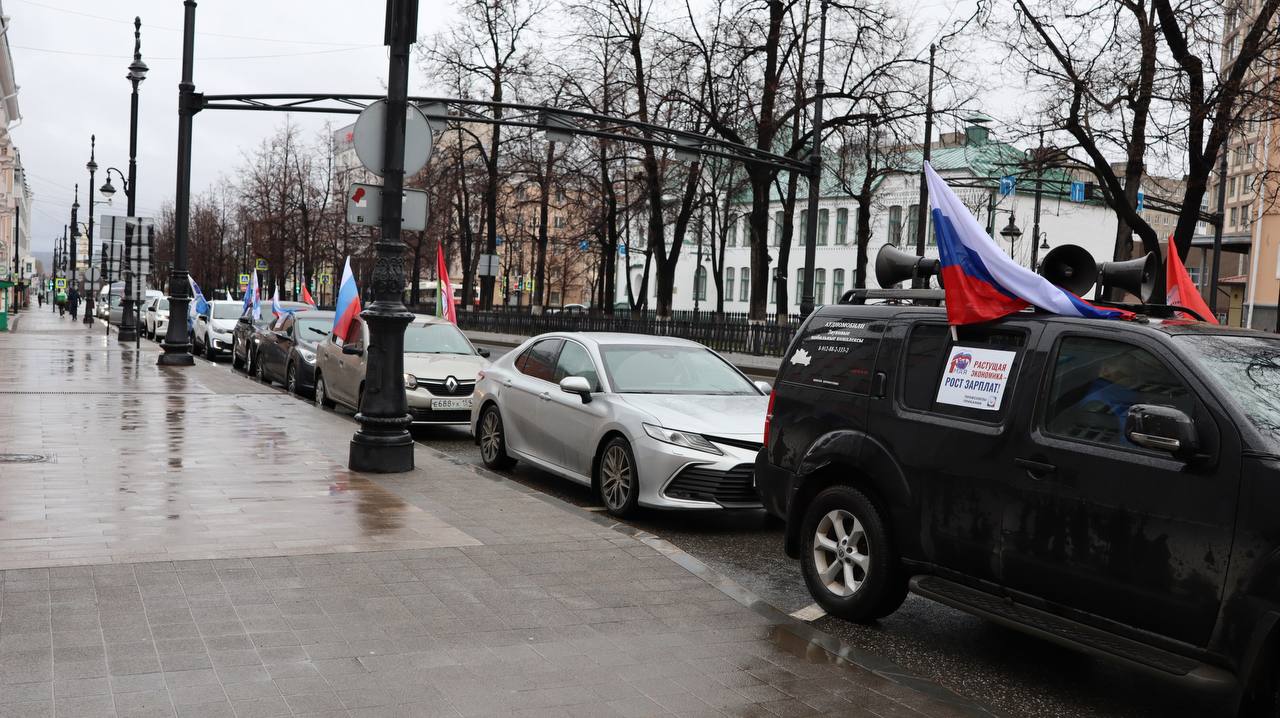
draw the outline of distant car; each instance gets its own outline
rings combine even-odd
[[[752,464],[762,444],[769,385],[755,383],[711,349],[690,340],[635,334],[564,332],[537,336],[500,358],[481,374],[471,422],[483,462],[491,468],[507,468],[520,458],[537,467],[592,488],[610,513],[625,517],[639,506],[673,509],[760,508],[752,477]]]
[[[446,320],[426,315],[415,315],[404,334],[404,377],[409,410],[415,424],[467,424],[471,416],[472,396],[479,372],[488,365],[487,350],[477,349],[458,328]],[[348,331],[351,340],[341,344],[336,335],[321,343],[317,351],[315,389],[315,402],[328,409],[338,403],[359,411],[363,395],[368,342],[368,327],[357,317]]]
[[[162,340],[166,331],[169,317],[169,301],[167,296],[153,296],[144,303],[143,314],[143,330],[144,336],[157,341]]]
[[[547,313],[552,314],[565,314],[576,315],[587,314],[590,308],[587,305],[574,303],[575,304],[567,304],[560,307],[548,309]]]
[[[232,333],[230,354],[233,369],[242,369],[249,375],[255,374],[252,364],[257,345],[259,331],[269,331],[271,325],[276,319],[270,312],[266,305],[262,305],[261,310],[263,314],[262,318],[255,321],[250,313],[239,315]],[[282,309],[298,311],[311,310],[311,306],[301,302],[280,302]]]
[[[116,282],[109,287],[108,312],[108,321],[112,324],[118,326],[123,322],[123,304],[124,282]],[[140,314],[150,299],[163,296],[159,290],[146,289],[138,309]],[[138,331],[142,331],[141,316],[139,319]]]
[[[253,367],[258,378],[268,384],[274,381],[282,381],[290,393],[298,395],[310,393],[314,388],[315,366],[317,345],[328,338],[334,319],[334,311],[303,311],[287,316],[277,328],[265,327],[256,332],[257,344],[253,354]]]
[[[242,311],[242,302],[238,300],[216,300],[209,303],[207,313],[196,316],[192,329],[191,350],[193,354],[202,354],[211,361],[215,361],[220,354],[231,350],[232,332]]]

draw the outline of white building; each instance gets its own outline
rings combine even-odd
[[[15,253],[17,258],[17,270],[25,281],[32,276],[35,260],[31,253],[30,236],[31,193],[27,186],[20,155],[10,132],[22,119],[17,99],[18,91],[8,34],[9,19],[0,8],[0,73],[0,264],[12,273],[15,269]]]
[[[1024,152],[1006,143],[991,140],[982,124],[973,124],[965,133],[951,133],[933,145],[931,163],[1006,251],[1024,267],[1031,264],[1035,175],[1018,166],[1025,158]],[[1041,176],[1042,193],[1038,260],[1059,244],[1078,244],[1086,249],[1100,262],[1113,259],[1117,216],[1099,201],[1072,202],[1070,196],[1072,177],[1058,170],[1045,170]],[[832,177],[819,202],[814,293],[818,304],[836,302],[844,290],[854,288],[857,202]],[[888,242],[897,244],[907,251],[914,252],[921,157],[918,147],[902,152],[899,168],[883,177],[875,187],[871,211],[871,237],[868,248],[867,286],[875,288],[874,262],[877,251]],[[750,306],[750,255],[746,215],[750,207],[744,203],[726,238],[724,280],[725,312],[746,312]],[[695,303],[695,286],[706,288],[696,296],[703,312],[716,309],[716,284],[711,278],[710,246],[703,245],[704,282],[695,282],[698,237],[691,231],[684,244],[676,275],[673,310],[693,310]],[[787,271],[787,313],[799,310],[804,259],[805,188],[801,184]],[[644,258],[640,251],[632,251],[627,262],[619,262],[617,301],[627,301],[627,271],[631,272],[633,287],[639,287]],[[771,205],[769,235],[771,268],[776,264],[782,219],[782,202]],[[1011,245],[1000,233],[1012,216],[1023,235]],[[1014,192],[1001,194],[1000,177],[1018,176]],[[926,230],[926,256],[938,256],[931,227]],[[776,284],[770,284],[769,312],[776,312]],[[651,275],[649,308],[656,306],[656,283]],[[836,171],[828,162],[828,174]],[[638,238],[630,246],[639,247]]]

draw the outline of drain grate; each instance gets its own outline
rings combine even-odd
[[[0,453],[0,464],[9,463],[39,463],[48,462],[51,458],[45,455],[37,454]]]

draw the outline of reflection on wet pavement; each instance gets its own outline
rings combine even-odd
[[[47,458],[39,463],[0,463],[0,569],[92,563],[281,555],[474,545],[476,540],[343,467],[336,456],[316,448],[332,442],[331,429],[303,404],[282,401],[268,388],[206,363],[185,370],[156,367],[153,351],[124,350],[96,332],[70,331],[40,317],[24,317],[23,331],[0,338],[0,453],[35,453]],[[252,400],[269,392],[269,405]]]

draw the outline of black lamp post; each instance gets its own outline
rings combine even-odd
[[[800,315],[806,318],[815,308],[814,286],[816,257],[816,244],[822,169],[821,150],[821,137],[823,129],[823,109],[825,46],[828,0],[821,0],[820,10],[817,76],[815,82],[811,156],[811,167],[808,178],[807,221],[805,229],[805,262],[800,305]]]
[[[92,271],[94,213],[94,206],[97,202],[93,199],[93,190],[95,179],[95,174],[98,167],[95,159],[96,141],[96,136],[91,134],[91,156],[89,162],[85,165],[90,177],[89,190],[89,214],[87,236],[88,241],[87,248],[87,257],[90,276]],[[88,285],[86,301],[86,309],[83,323],[91,325],[93,321],[95,297],[97,293],[94,283],[90,281]]]
[[[133,60],[129,66],[129,72],[126,77],[132,85],[131,102],[129,158],[128,179],[126,185],[127,217],[136,217],[136,161],[138,110],[138,89],[141,82],[145,79],[148,68],[141,58],[140,47],[140,17],[135,17],[135,46]],[[132,272],[126,272],[122,301],[122,315],[118,341],[123,342],[137,342],[137,329],[134,311],[134,302],[132,298],[135,279]],[[131,262],[133,223],[126,223],[124,262],[126,266]]]
[[[1014,215],[1011,211],[1009,223],[1000,232],[1001,236],[1010,242],[1010,256],[1013,257],[1014,246],[1015,242],[1022,236],[1022,231],[1016,224]]]
[[[79,204],[78,199],[78,182],[75,186],[73,204],[71,208],[70,240],[69,253],[70,257],[68,283],[68,293],[78,285],[77,276],[77,261],[76,252],[80,233],[78,219]]]
[[[169,301],[170,314],[162,351],[157,364],[164,366],[194,366],[194,358],[190,355],[188,334],[189,276],[187,270],[187,248],[190,200],[190,181],[193,116],[198,107],[193,77],[196,1],[184,0],[184,22],[182,72],[179,87],[179,115],[175,207],[175,230],[172,271],[170,276]],[[136,88],[140,78],[134,82],[133,114],[136,119]],[[135,51],[135,64],[141,65],[140,53]],[[131,138],[136,138],[136,123]],[[131,152],[131,175],[133,170],[133,161]]]

